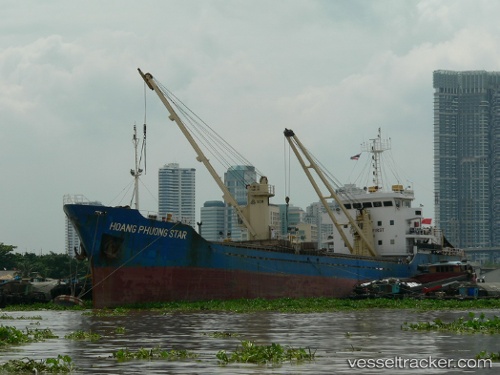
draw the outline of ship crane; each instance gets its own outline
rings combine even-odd
[[[377,254],[374,248],[373,241],[368,238],[368,231],[371,231],[371,226],[366,212],[361,212],[361,218],[363,221],[363,229],[361,229],[357,222],[349,213],[322,171],[306,149],[299,140],[293,131],[289,129],[285,129],[284,134],[289,144],[308,178],[315,190],[320,200],[336,228],[352,254],[360,255],[367,252],[370,256],[376,256]],[[355,233],[355,237],[360,239],[360,244],[361,250],[351,244],[340,224],[328,204],[327,199],[334,199],[348,220]],[[324,196],[309,169],[314,170],[328,191],[331,196]],[[308,166],[303,158],[307,159]]]
[[[139,73],[149,88],[155,92],[169,112],[169,119],[177,124],[183,134],[196,152],[198,161],[203,163],[223,193],[223,198],[226,203],[234,208],[242,224],[248,229],[250,240],[267,240],[271,238],[269,211],[269,198],[274,196],[273,186],[268,185],[266,177],[262,176],[259,182],[251,184],[247,189],[248,193],[249,204],[245,207],[241,207],[237,202],[197,143],[163,92],[158,86],[152,74],[148,73],[144,73],[138,68]]]

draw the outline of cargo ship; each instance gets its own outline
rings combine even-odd
[[[277,206],[269,203],[275,192],[265,176],[247,186],[247,205],[241,206],[231,194],[179,115],[187,112],[173,109],[180,103],[150,73],[144,74],[139,68],[139,72],[147,86],[156,93],[169,112],[169,118],[176,123],[195,151],[197,160],[204,164],[223,193],[224,201],[233,208],[244,230],[246,240],[236,241],[227,240],[211,241],[204,239],[192,226],[157,215],[143,215],[138,209],[87,204],[64,204],[64,211],[76,230],[81,241],[80,256],[88,258],[91,265],[93,306],[100,308],[155,302],[251,298],[347,297],[352,293],[354,286],[363,281],[390,278],[407,278],[418,273],[419,266],[444,261],[461,260],[464,254],[448,244],[439,230],[433,227],[423,228],[422,208],[412,208],[413,191],[396,183],[387,192],[377,179],[371,187],[359,190],[352,185],[334,189],[323,171],[292,130],[285,128],[284,135],[324,206],[324,213],[333,225],[328,244],[323,249],[292,237],[278,238],[275,233]],[[379,133],[367,149],[378,163],[383,144]]]

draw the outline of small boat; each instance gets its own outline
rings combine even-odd
[[[69,295],[59,295],[53,299],[53,303],[64,306],[84,306],[84,301],[81,299],[75,296]]]
[[[459,281],[469,281],[476,282],[476,274],[472,265],[465,260],[454,261],[448,260],[437,262],[438,263],[425,264],[419,265],[418,270],[420,272],[413,276],[413,278],[424,284],[439,282],[445,280],[450,281],[454,280]]]

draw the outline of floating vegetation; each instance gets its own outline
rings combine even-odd
[[[488,359],[494,361],[500,361],[500,352],[494,353],[495,352],[491,352],[481,351],[480,353],[476,355],[476,359]]]
[[[306,361],[312,361],[315,357],[315,353],[308,349],[299,348],[297,349],[290,347],[284,347],[279,344],[273,343],[269,346],[261,345],[257,345],[251,341],[242,341],[240,346],[234,352],[229,355],[223,350],[219,351],[216,356],[221,363],[225,364],[234,362],[245,363],[265,364],[269,363],[276,364],[286,361],[299,362]]]
[[[133,304],[113,309],[100,309],[84,312],[83,315],[98,316],[116,316],[127,315],[131,309],[156,310],[165,313],[177,312],[224,311],[236,313],[245,313],[267,311],[277,312],[298,313],[344,311],[380,308],[389,309],[438,310],[447,310],[500,309],[500,298],[476,299],[441,299],[403,298],[399,299],[389,298],[379,298],[358,300],[354,299],[345,299],[320,297],[318,298],[282,298],[270,300],[257,298],[257,299],[216,300],[200,301],[177,301]],[[2,310],[7,311],[60,310],[87,310],[92,309],[91,301],[85,301],[85,306],[65,306],[52,303],[39,303],[31,305],[9,305]]]
[[[47,339],[54,339],[59,337],[55,335],[54,335],[51,330],[47,328],[46,329],[42,329],[34,328],[36,329],[26,328],[26,330],[28,337],[31,337],[32,341],[38,342],[40,341],[44,341]]]
[[[42,320],[42,317],[40,316],[20,316],[15,318],[11,316],[4,313],[0,314],[0,319],[3,320],[15,320],[13,319],[20,320]]]
[[[26,358],[19,360],[10,360],[4,364],[0,365],[0,373],[5,373],[9,374],[16,373],[30,374],[37,373],[67,373],[72,371],[75,369],[72,363],[71,357],[64,355],[65,356],[60,355],[56,358],[50,358],[39,360],[37,360]]]
[[[253,299],[220,300],[198,301],[174,301],[126,305],[132,309],[139,309],[158,310],[165,314],[175,312],[190,312],[225,311],[235,313],[246,313],[268,311],[290,313],[299,313],[345,311],[380,308],[387,309],[408,309],[424,311],[429,310],[452,310],[493,309],[500,309],[500,299],[457,299],[441,300],[414,298],[404,298],[400,299],[386,298],[365,299],[361,300],[318,297],[320,298],[283,298],[270,300],[257,298]]]
[[[154,348],[150,349],[141,348],[135,352],[131,351],[127,349],[121,349],[114,353],[113,352],[113,357],[117,359],[119,362],[131,360],[136,359],[151,360],[156,359],[168,360],[170,361],[174,360],[178,360],[190,358],[196,358],[197,354],[190,352],[186,350],[166,350],[159,347]]]
[[[124,334],[126,330],[125,327],[121,326],[117,327],[116,327],[114,332],[117,334]]]
[[[59,338],[54,335],[50,329],[34,329],[26,328],[26,333],[14,327],[10,326],[6,326],[0,325],[0,347],[4,346],[13,345],[18,345],[33,342],[45,341],[46,339]]]
[[[67,306],[63,305],[56,304],[52,302],[39,303],[29,304],[22,304],[8,305],[2,308],[3,311],[28,311],[51,310],[57,311],[72,310],[83,310],[92,308],[92,301],[84,301],[84,306],[76,305]]]
[[[77,330],[79,331],[76,331],[66,335],[65,338],[68,339],[80,341],[97,341],[102,337],[99,334],[90,332],[86,332],[82,330]]]
[[[495,334],[500,333],[500,319],[496,316],[490,319],[485,318],[485,314],[482,314],[477,318],[474,313],[470,312],[467,320],[461,317],[454,321],[447,323],[437,318],[430,322],[410,323],[405,322],[402,327],[403,330],[428,331],[452,331],[458,333],[472,333]]]
[[[109,309],[105,308],[92,311],[85,312],[81,315],[93,316],[97,317],[116,316],[124,316],[128,314],[130,310],[129,308],[119,307],[114,309]]]
[[[221,331],[214,331],[216,332],[203,333],[203,335],[216,338],[227,338],[240,336],[240,334],[236,333],[227,332]]]
[[[31,341],[28,335],[24,333],[20,330],[14,327],[10,326],[6,326],[0,325],[0,347],[4,346],[13,345],[17,345],[27,343]]]

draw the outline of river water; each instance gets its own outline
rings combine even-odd
[[[74,311],[27,311],[2,313],[15,318],[32,318],[37,316],[43,319],[1,319],[0,325],[14,326],[24,331],[26,327],[42,329],[49,328],[60,338],[0,350],[0,363],[20,358],[43,359],[61,354],[70,356],[77,369],[76,374],[335,374],[339,373],[360,374],[459,374],[475,373],[496,374],[500,368],[500,364],[493,362],[493,368],[475,368],[471,362],[466,369],[450,368],[439,369],[432,360],[446,359],[455,367],[459,359],[473,359],[479,351],[499,352],[500,340],[498,335],[466,334],[406,331],[401,329],[403,322],[425,322],[438,318],[447,322],[467,315],[468,311],[443,311],[421,312],[406,310],[387,310],[376,309],[342,312],[295,314],[269,312],[249,313],[212,312],[186,313],[164,313],[157,311],[130,311],[120,316],[96,316]],[[243,340],[250,340],[259,345],[270,345],[274,343],[295,348],[309,348],[316,352],[316,359],[298,364],[286,363],[272,366],[251,364],[235,364],[221,365],[215,355],[221,350],[231,353]],[[197,354],[198,358],[171,361],[163,360],[134,360],[120,363],[111,355],[120,349],[136,350],[142,348],[153,348],[158,346],[164,349],[188,350]],[[102,336],[98,341],[78,341],[66,339],[65,335],[79,330],[96,333]],[[227,332],[239,336],[214,337],[214,332]],[[350,368],[349,363],[359,359],[366,360],[356,368]],[[116,333],[116,327],[125,327],[124,333]],[[495,311],[486,311],[487,316],[495,315]],[[407,364],[403,366],[404,358]]]

